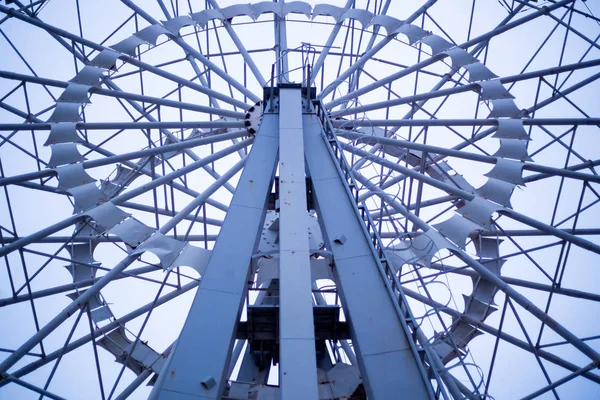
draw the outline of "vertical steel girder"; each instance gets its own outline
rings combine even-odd
[[[280,252],[279,282],[280,292],[279,333],[280,359],[279,379],[282,399],[288,400],[295,399],[301,400],[318,399],[314,325],[308,230],[305,169],[304,162],[304,147],[302,117],[302,100],[300,88],[280,88],[279,122],[280,142],[279,183],[280,226],[279,230]]]
[[[379,269],[378,259],[358,210],[340,170],[324,137],[322,125],[315,114],[305,114],[303,119],[306,161],[313,188],[318,215],[326,243],[334,255],[338,290],[344,306],[344,310],[351,327],[351,333],[364,385],[369,398],[386,399],[401,395],[413,399],[425,399],[433,397],[430,385],[426,378],[413,342],[409,337],[394,307],[393,300],[385,289],[385,283]]]
[[[157,399],[220,399],[226,387],[227,375],[237,325],[245,296],[251,258],[255,249],[266,211],[266,202],[275,169],[279,145],[278,118],[277,114],[265,114],[222,227],[204,275],[179,338],[170,358],[161,372],[164,377],[161,385],[156,385],[150,397]]]

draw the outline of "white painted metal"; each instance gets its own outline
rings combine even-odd
[[[305,153],[308,171],[312,181],[318,214],[327,247],[332,251],[335,259],[335,273],[345,312],[351,323],[351,332],[363,381],[369,398],[386,400],[392,393],[405,395],[411,399],[428,399],[434,397],[414,348],[406,333],[406,327],[399,318],[390,295],[383,289],[385,285],[372,244],[339,168],[336,163],[323,133],[322,125],[315,114],[304,115]]]
[[[507,397],[538,396],[597,398],[600,381],[594,324],[580,324],[581,316],[593,315],[600,296],[586,280],[600,252],[594,216],[599,202],[596,146],[586,138],[600,124],[590,101],[599,63],[593,2],[562,0],[545,5],[534,2],[496,2],[481,12],[474,2],[468,25],[450,12],[470,16],[451,1],[423,0],[411,10],[391,2],[343,1],[339,5],[265,1],[223,7],[211,0],[212,8],[157,0],[166,21],[159,21],[159,10],[126,0],[104,3],[93,14],[84,2],[71,2],[73,9],[43,0],[24,5],[15,0],[0,6],[2,31],[1,89],[0,186],[4,186],[0,225],[3,322],[0,337],[0,397],[19,398],[29,390],[50,398],[74,398],[60,377],[73,360],[85,367],[77,379],[92,375],[100,399],[144,396],[155,381],[154,398],[315,398],[316,378],[319,399],[333,400],[366,390],[371,398],[419,397],[421,389],[431,394],[424,366],[439,398]],[[246,163],[226,156],[237,150],[243,159],[253,138],[223,149],[222,140],[247,136],[227,130],[245,126],[251,103],[262,99],[264,84],[286,83],[301,76],[317,83],[321,122],[326,121],[328,143],[311,130],[318,141],[304,143],[297,88],[283,86],[266,124],[272,133],[261,133],[240,184],[237,172]],[[350,326],[353,336],[315,342],[312,296],[307,281],[313,287],[318,312],[343,303],[344,315],[334,328]],[[173,303],[202,281],[179,345],[172,347],[180,328],[157,324],[156,307],[167,303],[184,317],[187,310]],[[280,212],[267,210],[269,224],[260,223],[281,137],[286,138],[281,149]],[[314,174],[319,213],[306,219],[304,145]],[[504,379],[512,357],[523,363],[529,385]],[[131,282],[158,283],[155,301],[140,301],[151,291],[139,290]],[[480,162],[490,164],[485,185],[471,186]],[[264,47],[263,22],[275,25],[273,42]],[[328,233],[326,247],[317,237],[316,217]],[[128,115],[122,120],[108,105],[119,101]],[[132,299],[110,295],[123,282]],[[264,331],[247,328],[255,310]],[[203,269],[222,226],[209,272]],[[34,30],[48,49],[35,53]],[[108,259],[121,250],[130,254],[120,264]],[[97,24],[95,19],[109,8],[109,24]],[[78,30],[59,16],[76,14]],[[514,34],[531,33],[521,44],[510,40]],[[273,80],[264,82],[273,62],[278,68]],[[120,21],[116,5],[132,15]],[[97,355],[96,344],[117,360]],[[400,288],[420,305],[404,302]],[[496,153],[487,137],[501,139]],[[527,48],[542,43],[530,60]],[[76,358],[89,349],[96,359]],[[279,361],[279,382],[270,368]],[[308,260],[307,248],[323,257]],[[60,337],[77,317],[67,339]],[[89,335],[80,325],[89,316]],[[461,113],[471,103],[476,115]],[[52,51],[53,59],[32,56]],[[48,258],[39,271],[36,257]],[[237,184],[238,190],[228,213],[228,204]],[[262,115],[262,104],[254,104],[254,113]],[[64,294],[74,302],[63,309]],[[143,330],[151,316],[154,329]],[[74,225],[73,237],[63,231]],[[113,368],[122,369],[113,381]]]
[[[280,144],[279,171],[280,240],[279,283],[280,291],[279,330],[280,365],[279,374],[282,400],[301,400],[318,399],[313,308],[309,249],[304,150],[304,142],[302,126],[302,105],[301,88],[280,88],[279,122]]]
[[[272,181],[279,145],[278,118],[276,114],[265,115],[254,143],[253,149],[241,177],[193,304],[170,361],[160,374],[166,376],[162,386],[154,389],[156,399],[220,399],[226,387],[227,375],[236,329],[246,292],[251,257],[254,252],[265,215],[266,197]],[[202,339],[197,335],[202,331]],[[237,251],[230,251],[234,246]]]

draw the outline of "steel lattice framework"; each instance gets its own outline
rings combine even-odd
[[[483,2],[350,0],[327,3],[270,1],[243,4],[233,1],[82,2],[78,0],[0,1],[0,257],[0,398],[104,399],[431,399],[596,398],[600,396],[600,357],[598,265],[600,250],[598,153],[600,53],[600,7],[584,0]]]

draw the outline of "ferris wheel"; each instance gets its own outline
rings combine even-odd
[[[600,398],[600,272],[600,201],[599,150],[600,6],[583,0],[539,1],[303,1],[129,1],[13,0],[0,3],[0,254],[0,399],[412,399]]]

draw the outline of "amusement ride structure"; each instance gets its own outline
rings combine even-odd
[[[331,3],[266,1],[249,4],[224,1],[144,1],[17,0],[0,2],[0,258],[0,399],[117,399],[435,399],[600,398],[600,272],[600,211],[599,140],[600,7],[587,1],[437,1],[348,0]]]

